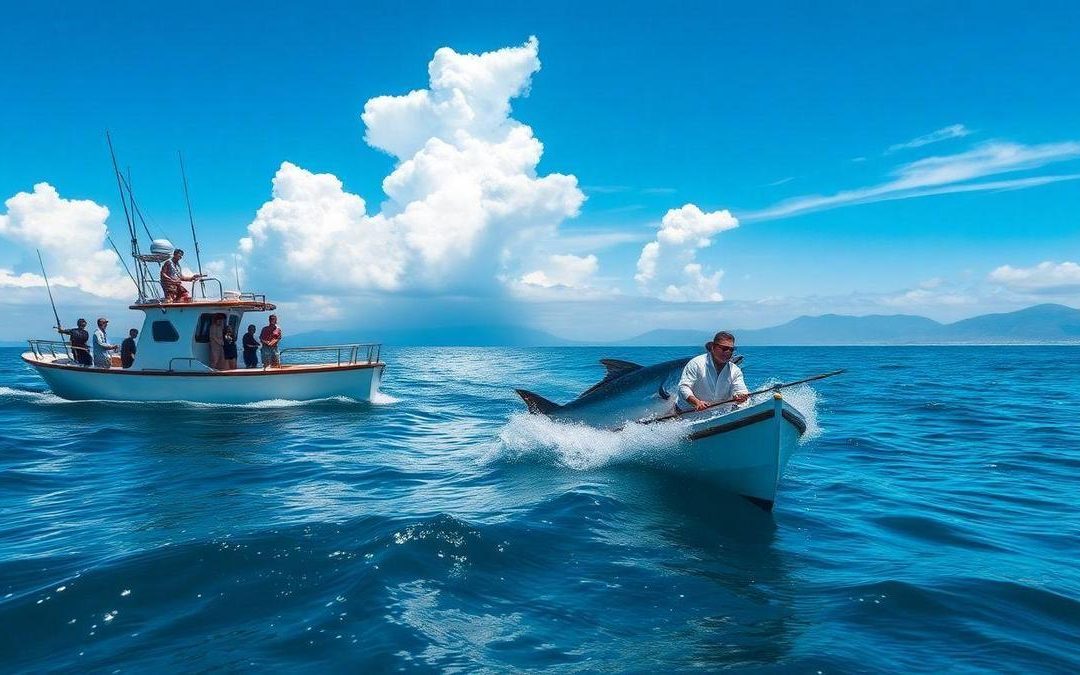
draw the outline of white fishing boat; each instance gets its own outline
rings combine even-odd
[[[679,451],[671,454],[665,468],[679,474],[712,484],[726,491],[741,495],[767,510],[773,508],[780,479],[801,436],[806,432],[807,424],[804,416],[784,399],[778,390],[769,400],[710,419],[691,422],[689,433],[682,442]]]
[[[358,400],[371,400],[378,391],[385,365],[380,359],[381,344],[361,343],[283,348],[278,353],[277,362],[250,368],[225,368],[211,358],[211,332],[229,326],[238,343],[244,331],[240,330],[248,313],[271,312],[277,308],[261,294],[224,290],[220,280],[200,274],[191,283],[191,292],[178,301],[175,283],[167,295],[161,281],[161,267],[173,255],[173,245],[165,239],[154,240],[148,253],[141,253],[135,225],[135,214],[142,218],[129,187],[118,169],[117,174],[131,241],[131,255],[135,264],[135,274],[128,270],[137,290],[137,300],[128,308],[143,312],[142,328],[137,337],[135,363],[123,369],[118,356],[111,354],[109,367],[82,365],[71,345],[63,340],[28,340],[30,349],[22,355],[23,361],[38,372],[55,395],[72,400],[143,401],[182,401],[235,404],[277,399],[310,400],[340,396]],[[88,349],[80,349],[85,361]],[[54,303],[54,317],[60,322]]]
[[[118,356],[111,356],[113,367],[105,368],[80,365],[69,343],[52,340],[29,340],[30,350],[21,355],[24,361],[36,370],[56,395],[69,400],[182,401],[233,404],[275,399],[308,400],[340,396],[369,401],[378,391],[385,365],[380,359],[381,345],[370,343],[296,347],[280,349],[280,366],[217,370],[211,367],[209,335],[214,318],[220,317],[239,336],[247,313],[273,311],[276,307],[260,295],[227,291],[185,303],[168,303],[159,297],[144,298],[129,307],[145,314],[138,338],[136,360],[130,368],[121,368]],[[219,280],[207,278],[195,283],[220,285]]]

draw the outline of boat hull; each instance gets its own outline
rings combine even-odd
[[[220,404],[239,404],[278,399],[289,400],[310,400],[340,396],[368,402],[378,391],[385,364],[379,363],[357,365],[295,368],[243,369],[230,371],[178,372],[88,368],[37,361],[30,353],[23,355],[23,359],[40,374],[54,394],[69,400],[151,401],[185,401]]]
[[[690,433],[672,459],[670,467],[674,472],[707,482],[726,491],[741,495],[769,511],[773,507],[780,478],[800,438],[806,429],[806,421],[800,413],[777,395],[773,399],[711,420],[693,424]]]

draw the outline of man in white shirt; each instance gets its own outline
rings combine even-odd
[[[717,333],[712,340],[705,345],[706,353],[691,359],[685,366],[679,383],[677,409],[682,412],[700,411],[722,401],[732,400],[736,407],[748,399],[749,390],[745,385],[741,369],[730,361],[735,348],[735,336],[728,332],[722,331]]]
[[[111,364],[108,352],[115,351],[118,347],[108,342],[106,332],[108,320],[102,317],[97,320],[97,328],[92,337],[92,350],[94,367],[101,368],[110,368]]]

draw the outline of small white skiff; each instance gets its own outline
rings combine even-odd
[[[807,429],[807,422],[801,413],[785,401],[777,391],[770,400],[717,417],[693,423],[678,452],[672,454],[666,468],[676,473],[707,482],[724,490],[743,496],[769,511],[773,507],[780,478],[800,438]]]

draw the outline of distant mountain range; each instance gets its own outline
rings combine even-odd
[[[1014,312],[983,315],[948,324],[913,315],[874,315],[857,317],[841,315],[803,316],[776,327],[733,331],[740,345],[892,345],[917,344],[1080,343],[1080,310],[1057,304],[1042,304]],[[695,346],[703,344],[711,338],[711,333],[704,331],[682,330],[655,330],[613,344],[629,346]]]
[[[849,316],[832,314],[800,317],[778,326],[761,329],[734,330],[740,345],[828,345],[983,344],[1080,344],[1080,310],[1057,304],[1042,304],[1014,312],[984,315],[945,324],[924,317],[909,315],[891,315]],[[583,346],[588,344],[619,346],[701,346],[713,336],[708,331],[668,329],[655,330],[630,338],[606,343],[570,341],[543,331],[515,325],[473,325],[431,328],[359,329],[309,332],[286,336],[287,346],[349,343],[361,340],[397,346]],[[25,342],[9,342],[0,346],[25,346]]]

